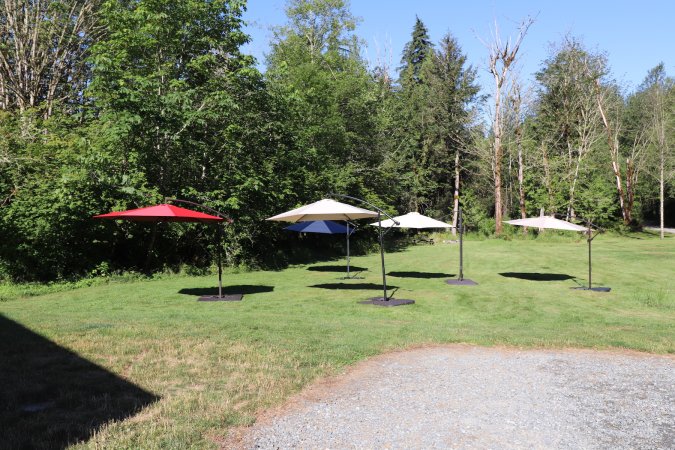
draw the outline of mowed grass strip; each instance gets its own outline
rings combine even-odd
[[[458,247],[450,244],[417,246],[386,255],[388,282],[398,298],[415,299],[414,305],[389,308],[361,305],[357,302],[380,294],[379,254],[351,259],[363,279],[343,280],[342,259],[286,269],[225,275],[226,290],[246,292],[244,302],[196,302],[196,295],[215,287],[216,277],[175,277],[158,280],[103,285],[28,298],[16,298],[0,302],[3,320],[36,342],[35,347],[64,349],[60,359],[81,359],[80,366],[59,365],[53,355],[11,354],[12,347],[22,336],[3,336],[3,371],[22,386],[2,385],[0,395],[15,402],[0,412],[8,441],[55,447],[80,439],[82,448],[218,448],[233,426],[251,424],[259,411],[277,405],[318,377],[334,374],[354,362],[385,351],[432,343],[466,342],[475,344],[538,347],[624,348],[657,353],[675,353],[675,237],[661,241],[646,233],[623,237],[601,235],[593,243],[593,285],[612,287],[608,294],[571,289],[587,283],[587,242],[571,238],[465,241],[465,277],[478,281],[478,286],[448,286],[443,280],[457,276]],[[83,386],[82,393],[94,407],[72,411],[79,391],[68,384],[79,366],[96,373],[103,386]],[[44,370],[52,364],[48,387],[40,375],[16,368],[33,357],[33,366]],[[113,395],[106,386],[115,386]]]

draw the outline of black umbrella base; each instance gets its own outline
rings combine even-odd
[[[336,279],[340,279],[345,280],[354,279],[365,279],[365,277],[359,276],[346,276],[344,277],[340,277]]]
[[[588,290],[598,292],[610,292],[611,290],[611,288],[607,287],[590,287],[592,288],[586,287],[574,287],[571,289],[580,290]]]
[[[198,298],[198,301],[212,302],[213,301],[243,301],[243,294],[230,294],[228,295],[221,295],[223,296],[214,295],[202,296]]]
[[[381,306],[388,307],[405,305],[414,304],[415,302],[414,300],[406,299],[400,299],[390,298],[386,300],[382,297],[374,297],[367,300],[359,302],[361,304],[371,304],[377,306]]]
[[[445,281],[445,282],[450,285],[465,285],[470,286],[477,285],[479,284],[474,281],[469,279],[461,279],[463,280],[455,279],[449,279]]]

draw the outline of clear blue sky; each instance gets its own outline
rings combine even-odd
[[[526,81],[530,81],[550,52],[551,44],[560,42],[567,33],[582,40],[588,49],[607,53],[613,77],[629,90],[634,89],[644,78],[648,70],[663,60],[670,77],[675,74],[675,1],[579,0],[537,1],[533,0],[519,1],[473,0],[461,2],[453,0],[351,0],[351,9],[353,14],[362,19],[355,33],[365,41],[364,57],[373,64],[379,56],[384,57],[388,51],[391,68],[398,67],[403,47],[410,38],[416,15],[426,24],[433,42],[438,42],[446,32],[451,32],[457,39],[468,59],[479,71],[479,79],[487,93],[491,87],[491,79],[486,71],[487,50],[480,40],[489,38],[495,19],[499,24],[502,37],[513,36],[521,19],[529,15],[537,17],[521,48],[521,76]],[[286,0],[249,0],[244,19],[248,24],[245,29],[253,41],[243,49],[257,58],[260,68],[264,69],[264,55],[268,52],[271,36],[270,27],[284,24],[286,20],[284,9]]]

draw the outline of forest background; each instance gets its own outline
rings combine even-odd
[[[150,272],[170,268],[202,269],[210,265],[215,240],[213,228],[191,224],[149,226],[90,220],[94,214],[161,203],[165,197],[187,199],[231,215],[223,247],[228,265],[278,268],[303,255],[296,236],[263,219],[336,191],[362,198],[390,212],[416,211],[452,222],[461,204],[472,230],[489,237],[516,232],[501,228],[502,219],[538,215],[541,208],[572,220],[586,218],[602,226],[622,230],[638,229],[646,222],[675,223],[675,88],[664,64],[656,61],[639,86],[628,91],[612,77],[607,56],[570,34],[555,43],[529,86],[519,74],[520,47],[537,18],[524,17],[511,38],[500,35],[497,25],[483,40],[490,83],[479,84],[476,71],[451,32],[435,43],[421,19],[410,17],[411,35],[395,68],[387,57],[367,62],[350,5],[344,0],[288,0],[286,24],[275,28],[263,72],[243,49],[249,38],[243,30],[243,0],[0,0],[0,281],[52,281],[134,270]],[[153,232],[157,236],[151,253],[147,248]]]

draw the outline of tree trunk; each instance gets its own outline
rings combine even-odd
[[[542,143],[542,156],[544,169],[545,183],[546,188],[547,192],[548,202],[548,209],[552,211],[553,209],[552,189],[551,182],[549,162],[548,158],[547,149],[546,145]]]
[[[500,235],[502,231],[502,213],[503,209],[502,200],[501,162],[503,157],[501,125],[501,81],[498,75],[495,74],[496,89],[495,94],[495,115],[493,125],[494,142],[493,146],[494,162],[494,185],[495,207],[495,231],[496,235]]]
[[[519,196],[519,201],[520,213],[522,219],[526,218],[525,194],[524,187],[524,169],[522,149],[522,139],[520,127],[518,127],[516,131],[517,146],[518,152],[518,174]],[[523,227],[523,235],[528,233],[527,227]]]
[[[490,71],[493,75],[495,82],[494,102],[495,110],[493,125],[494,142],[493,147],[493,161],[495,196],[495,235],[500,235],[503,229],[502,222],[503,212],[501,166],[503,156],[502,137],[504,127],[501,108],[501,95],[504,84],[510,74],[509,70],[515,60],[523,39],[529,27],[533,23],[533,19],[529,18],[521,23],[518,35],[514,43],[509,40],[505,45],[501,40],[497,32],[495,33],[493,42],[489,47],[490,51],[489,64]]]
[[[634,196],[635,184],[634,186],[635,169],[633,161],[630,158],[626,160],[626,214],[628,218],[629,224],[632,220],[632,211],[634,203]]]
[[[618,159],[619,157],[619,145],[618,140],[608,120],[603,107],[600,91],[600,81],[596,80],[596,98],[598,107],[607,135],[607,140],[611,158],[612,160],[612,167],[616,182],[622,216],[625,225],[629,225],[631,221],[630,212],[626,207],[625,195],[622,184],[622,180],[620,167]]]
[[[574,217],[575,213],[574,212],[575,188],[577,183],[581,160],[581,151],[578,156],[571,186],[570,187],[570,192],[567,211],[566,216],[566,220],[569,220]]]

